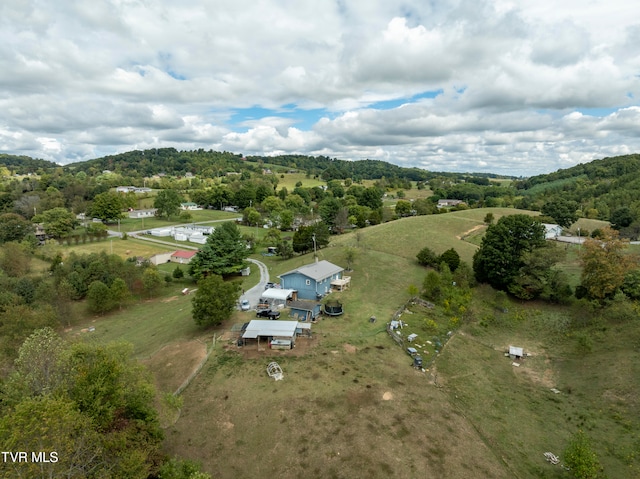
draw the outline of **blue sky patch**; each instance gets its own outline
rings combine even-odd
[[[407,98],[407,97],[389,100],[385,100],[373,103],[368,107],[373,109],[382,110],[391,109],[396,108],[404,104],[413,103],[419,100],[424,99],[432,99],[443,93],[442,89],[432,91],[428,91],[417,94]]]
[[[245,122],[258,121],[264,118],[271,117],[283,118],[291,121],[291,126],[303,130],[310,130],[320,118],[331,115],[326,109],[300,109],[291,104],[287,104],[278,109],[269,109],[257,106],[248,108],[240,108],[234,110],[229,120],[230,127],[236,131],[246,130]]]

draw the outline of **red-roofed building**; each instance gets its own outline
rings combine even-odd
[[[174,252],[171,256],[171,262],[174,262],[182,264],[186,264],[190,263],[191,259],[197,254],[197,251],[189,251],[179,250]]]

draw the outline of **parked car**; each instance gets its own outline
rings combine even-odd
[[[280,317],[280,313],[279,311],[267,310],[261,310],[263,311],[258,311],[257,310],[256,317],[262,317],[267,318],[272,320],[276,320]]]
[[[250,309],[250,304],[248,300],[245,299],[241,301],[240,306],[241,310],[244,311],[249,311]]]
[[[280,285],[278,283],[268,282],[265,286],[265,290],[267,289],[276,288],[280,288]]]

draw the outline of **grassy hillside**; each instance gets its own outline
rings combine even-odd
[[[640,419],[636,414],[640,392],[640,371],[637,356],[640,345],[640,325],[634,315],[622,311],[617,322],[601,319],[588,306],[564,307],[534,303],[504,302],[488,287],[477,288],[462,327],[454,333],[439,355],[434,354],[425,320],[440,318],[439,311],[414,307],[403,315],[407,332],[417,332],[428,369],[425,373],[410,368],[411,359],[385,332],[385,322],[408,298],[408,285],[420,285],[427,271],[415,263],[415,254],[425,245],[439,253],[453,246],[467,262],[477,247],[461,238],[470,231],[482,232],[484,215],[491,210],[497,220],[503,214],[534,213],[509,209],[485,209],[409,218],[333,238],[330,246],[317,252],[320,258],[345,266],[345,247],[356,248],[351,290],[336,295],[345,305],[344,316],[324,319],[313,325],[314,337],[290,353],[236,348],[230,328],[254,317],[252,313],[237,312],[229,322],[216,330],[199,330],[190,322],[190,298],[167,291],[165,297],[107,317],[90,320],[96,331],[79,335],[101,341],[118,338],[131,340],[139,357],[144,357],[163,392],[172,392],[200,361],[215,334],[217,341],[209,360],[182,396],[184,403],[178,420],[166,428],[165,452],[202,461],[205,470],[218,478],[247,478],[266,475],[284,478],[320,477],[567,478],[563,470],[544,461],[543,453],[549,451],[561,456],[572,434],[582,428],[588,433],[609,477],[637,477],[640,457]],[[287,260],[259,256],[267,265],[272,277],[313,260],[312,254]],[[523,346],[530,356],[517,367],[503,354],[509,345]],[[284,381],[275,382],[267,376],[265,367],[275,359],[284,369]]]

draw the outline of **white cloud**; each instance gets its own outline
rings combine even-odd
[[[547,171],[596,158],[640,150],[638,98],[640,94],[640,4],[619,0],[567,1],[560,4],[546,0],[449,0],[441,3],[412,0],[330,2],[225,0],[136,2],[99,0],[95,2],[25,0],[0,3],[0,149],[5,152],[30,155],[65,163],[137,148],[172,146],[178,148],[217,148],[250,154],[296,153],[328,155],[348,159],[377,158],[404,165],[447,170],[482,170],[525,175]],[[233,111],[260,106],[260,115],[236,120]],[[308,109],[321,109],[326,115],[310,126]],[[419,99],[426,90],[443,92],[434,99]],[[402,106],[377,106],[394,99]]]

